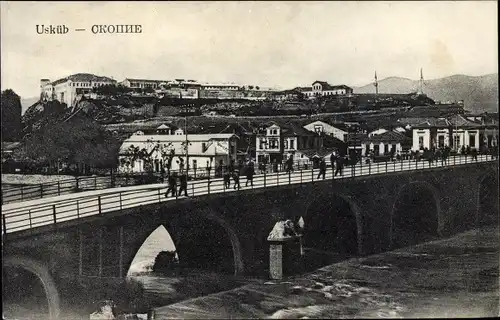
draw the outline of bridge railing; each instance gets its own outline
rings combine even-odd
[[[33,228],[96,215],[100,215],[140,206],[165,202],[185,198],[184,192],[164,197],[169,186],[162,184],[142,186],[107,190],[100,192],[94,192],[90,195],[71,195],[66,198],[49,198],[45,201],[37,200],[28,202],[7,204],[2,206],[2,233],[7,234]],[[281,172],[255,175],[251,184],[244,176],[239,177],[240,187],[243,190],[257,189],[327,180],[348,179],[361,176],[376,175],[394,172],[450,167],[471,163],[496,161],[496,158],[489,155],[479,155],[476,160],[462,156],[453,156],[444,161],[416,161],[406,160],[365,164],[360,163],[344,167],[342,171],[336,175],[331,167],[324,172],[324,179],[320,169],[314,168],[291,172]],[[229,186],[220,178],[215,179],[199,180],[190,181],[187,186],[187,193],[189,197],[193,197],[214,194],[237,192],[238,186],[232,178]]]

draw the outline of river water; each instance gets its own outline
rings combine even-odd
[[[498,309],[498,267],[499,255],[498,228],[489,229],[478,237],[478,230],[473,230],[450,238],[364,258],[337,257],[336,260],[345,260],[310,273],[280,282],[273,282],[265,280],[243,280],[199,270],[191,270],[175,276],[155,274],[152,269],[156,255],[163,250],[173,251],[175,247],[168,233],[163,227],[159,227],[146,241],[136,255],[127,276],[143,283],[151,306],[157,308],[156,319],[175,318],[257,318],[345,318],[356,317],[381,318],[445,316],[495,316]],[[44,319],[22,311],[20,304],[4,305],[5,315],[16,314],[16,319]],[[64,319],[88,319],[88,314],[78,310],[64,309]],[[209,293],[218,293],[204,298]]]

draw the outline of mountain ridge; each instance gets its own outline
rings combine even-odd
[[[486,75],[476,76],[471,76],[458,74],[436,79],[424,80],[424,85],[423,90],[426,95],[437,101],[453,101],[464,100],[465,109],[475,113],[486,112],[498,112],[498,73],[491,73]],[[378,85],[379,93],[407,93],[416,92],[419,87],[419,80],[415,80],[399,77],[388,77],[378,81]],[[354,93],[375,93],[375,88],[372,83],[358,87],[353,87]]]

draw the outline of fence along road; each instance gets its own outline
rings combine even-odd
[[[106,213],[145,205],[178,200],[186,196],[179,196],[166,198],[164,195],[168,186],[164,184],[144,185],[98,190],[83,192],[2,205],[2,234],[14,233],[20,231]],[[246,180],[244,176],[240,177],[241,190],[233,190],[234,181],[231,179],[231,188],[225,189],[223,179],[201,180],[188,182],[188,197],[195,197],[204,195],[237,192],[244,190],[257,189],[285,185],[306,183],[323,180],[321,176],[318,180],[319,168],[288,173],[282,172],[267,174],[258,174],[254,176],[253,186],[245,187]],[[444,163],[440,160],[434,162],[407,160],[392,162],[382,162],[365,165],[359,163],[353,166],[345,166],[342,176],[333,177],[333,170],[327,167],[325,180],[354,178],[359,176],[376,175],[394,172],[420,170],[444,167],[450,167],[474,163],[497,161],[490,155],[479,155],[476,160],[469,159],[465,156],[452,156]]]

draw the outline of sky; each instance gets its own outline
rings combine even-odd
[[[418,79],[421,67],[427,80],[458,74],[476,76],[498,72],[497,1],[381,2],[162,2],[17,2],[1,1],[0,5],[1,59],[1,89],[11,88],[23,98],[38,97],[40,78],[55,80],[79,72],[108,76],[120,81],[127,77],[168,80],[178,78],[215,82],[232,82],[240,84],[290,88],[297,86],[308,86],[315,80],[327,81],[332,84],[359,86],[372,82],[375,69],[380,80],[386,77],[395,76]],[[92,34],[91,27],[97,24],[142,24],[142,34]],[[71,30],[65,35],[36,34],[36,25],[65,25]],[[85,32],[75,32],[74,28],[85,28]]]

